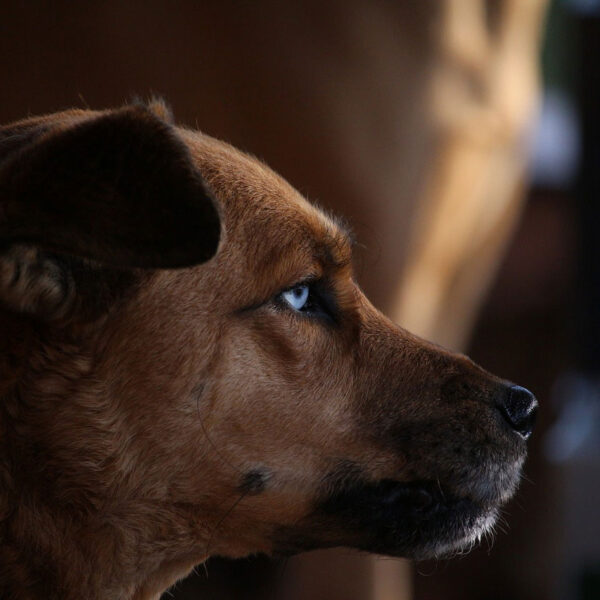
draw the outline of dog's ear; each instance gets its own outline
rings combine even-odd
[[[99,115],[67,128],[50,129],[15,152],[11,152],[0,164],[0,243],[31,243],[45,249],[89,258],[118,267],[172,268],[200,263],[213,256],[218,245],[220,229],[217,210],[192,162],[186,147],[177,137],[172,127],[144,106],[134,106]]]
[[[0,256],[5,264],[0,266],[0,298],[14,297],[8,288],[22,278],[22,293],[39,287],[46,278],[54,281],[69,279],[65,261],[55,257],[78,257],[119,270],[138,268],[174,268],[197,264],[207,260],[216,253],[220,234],[220,222],[217,209],[192,161],[186,146],[177,136],[173,127],[151,108],[140,105],[103,113],[84,114],[55,122],[46,119],[0,129]],[[17,304],[29,305],[31,299],[22,298]]]

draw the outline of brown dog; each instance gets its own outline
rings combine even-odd
[[[350,239],[344,228],[307,203],[293,188],[259,162],[201,133],[175,127],[161,103],[103,112],[71,111],[15,123],[0,130],[0,325],[2,334],[0,422],[0,596],[4,599],[153,598],[209,555],[241,556],[257,552],[290,553],[312,548],[342,545],[398,556],[425,557],[443,555],[468,547],[492,528],[500,505],[515,491],[537,405],[531,393],[492,376],[465,357],[444,351],[400,329],[373,308],[352,280]]]

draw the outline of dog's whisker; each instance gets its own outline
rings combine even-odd
[[[212,530],[209,536],[205,551],[205,556],[210,556],[210,548],[216,534],[222,525],[228,517],[232,514],[234,510],[240,503],[248,494],[248,491],[243,491],[235,501],[218,521]]]
[[[524,481],[529,484],[534,485],[535,485],[535,483],[525,472],[521,472],[521,473],[520,477],[522,481]]]
[[[444,491],[443,489],[440,481],[439,478],[436,478],[437,485],[441,496],[443,498],[445,498]]]
[[[90,107],[83,94],[84,93],[78,92],[78,94],[77,95],[82,104],[84,108],[89,110],[90,108]]]
[[[239,474],[243,474],[243,470],[232,463],[218,448],[211,438],[205,426],[204,420],[202,418],[199,403],[200,399],[198,396],[196,400],[198,416],[200,425],[206,440],[216,454],[222,461],[226,465]]]
[[[208,566],[208,558],[202,562],[202,566],[205,574],[205,576],[208,580],[209,575]]]

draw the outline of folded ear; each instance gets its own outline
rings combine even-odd
[[[174,128],[147,107],[139,105],[103,113],[80,113],[77,117],[35,120],[0,129],[0,261],[0,300],[19,310],[48,312],[42,305],[49,294],[45,290],[49,281],[65,283],[73,278],[65,270],[70,262],[52,258],[56,254],[92,260],[98,264],[123,270],[135,268],[174,268],[198,264],[211,258],[216,252],[220,234],[220,223],[217,209],[192,161],[186,146],[178,137]],[[39,298],[26,297],[37,289]]]
[[[177,136],[173,128],[144,106],[132,106],[93,117],[66,128],[51,128],[0,162],[0,244],[27,243],[46,249],[88,258],[118,267],[175,268],[204,262],[216,253],[220,231],[218,213],[184,144]]]

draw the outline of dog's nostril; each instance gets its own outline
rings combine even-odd
[[[526,389],[516,385],[512,385],[506,389],[504,397],[500,403],[499,408],[505,419],[513,429],[526,439],[531,435],[534,425],[537,412],[538,403],[533,394]]]

